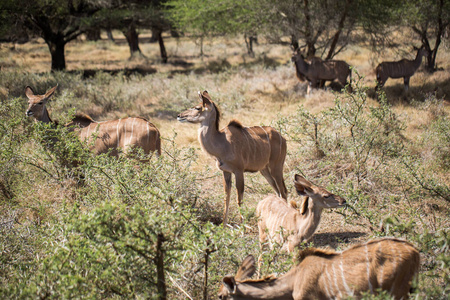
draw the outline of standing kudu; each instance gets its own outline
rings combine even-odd
[[[362,298],[363,293],[378,294],[379,290],[386,291],[395,299],[407,299],[409,294],[413,279],[418,273],[420,262],[419,252],[412,245],[405,241],[397,239],[384,238],[356,245],[342,252],[310,248],[300,252],[298,264],[285,274],[279,277],[270,276],[259,280],[248,279],[256,272],[255,259],[251,255],[246,257],[235,276],[227,276],[223,278],[221,287],[219,291],[219,300],[257,299],[300,300],[307,299],[323,300],[328,299],[346,299],[350,297],[357,299]]]
[[[243,198],[244,188],[244,172],[255,172],[260,171],[278,195],[284,199],[288,198],[283,176],[283,169],[287,148],[285,139],[273,127],[263,126],[245,127],[234,119],[224,129],[219,129],[220,113],[217,107],[206,91],[198,94],[202,102],[196,106],[179,114],[177,119],[181,122],[200,123],[199,138],[202,149],[217,160],[217,167],[223,171],[224,187],[226,194],[223,224],[226,225],[228,219],[232,174],[235,175],[237,194],[237,202],[240,207]]]
[[[421,64],[423,56],[428,55],[428,52],[424,46],[418,49],[416,57],[414,60],[403,59],[399,61],[389,62],[383,62],[379,64],[376,68],[377,87],[375,87],[375,91],[383,87],[386,82],[388,78],[404,78],[404,84],[405,92],[407,92],[409,88],[410,77],[413,76]]]
[[[111,155],[118,156],[120,147],[125,152],[132,150],[131,148],[140,147],[146,155],[154,150],[161,154],[160,134],[158,129],[154,125],[143,118],[138,117],[121,119],[101,122],[96,122],[86,115],[76,115],[74,119],[66,125],[69,129],[75,131],[81,141],[87,141],[92,144],[91,149],[95,154],[106,153],[111,150]],[[29,105],[25,115],[34,117],[36,121],[55,124],[50,117],[46,105],[47,101],[52,97],[57,87],[56,86],[47,91],[44,95],[36,95],[31,87],[27,86],[25,91]]]
[[[324,61],[318,58],[313,58],[309,64],[305,59],[298,48],[294,53],[291,59],[294,63],[296,68],[296,73],[299,80],[304,77],[309,81],[308,89],[307,94],[309,95],[312,88],[317,88],[319,81],[323,80],[326,81],[332,81],[336,79],[345,87],[348,83],[347,78],[349,77],[351,82],[351,70],[349,65],[345,61],[337,60],[332,60]]]
[[[269,236],[269,245],[272,247],[272,240],[282,245],[282,250],[291,252],[303,242],[308,242],[316,230],[320,222],[322,210],[325,208],[333,208],[345,205],[346,201],[341,197],[331,193],[321,187],[315,185],[299,175],[295,175],[295,180],[294,182],[297,193],[302,196],[307,196],[303,199],[300,210],[278,197],[272,195],[267,197],[258,203],[257,208],[258,223],[260,242],[262,246]]]

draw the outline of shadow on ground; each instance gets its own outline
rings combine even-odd
[[[348,244],[352,244],[360,242],[360,238],[368,234],[364,232],[334,232],[332,233],[318,233],[314,235],[312,241],[315,247],[329,247],[335,250],[339,244],[343,243]]]

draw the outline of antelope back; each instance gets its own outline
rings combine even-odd
[[[308,196],[303,200],[300,212],[303,214],[307,211],[308,199],[309,196],[314,202],[314,204],[319,206],[323,208],[332,208],[344,205],[347,201],[343,198],[330,192],[323,188],[315,185],[300,175],[296,174],[295,177],[294,183],[298,194],[302,196]]]
[[[28,99],[28,107],[26,113],[27,116],[32,116],[37,120],[41,120],[46,110],[46,104],[47,102],[51,97],[54,93],[57,87],[57,86],[54,87],[47,91],[45,94],[41,95],[36,95],[33,90],[30,86],[26,86],[25,93]]]

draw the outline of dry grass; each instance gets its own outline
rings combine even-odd
[[[201,184],[205,198],[210,200],[204,205],[213,220],[220,221],[224,196],[221,173],[216,169],[214,159],[202,152],[197,139],[198,125],[183,124],[176,121],[176,114],[198,103],[197,90],[207,90],[222,111],[222,127],[231,119],[238,119],[245,125],[271,125],[282,116],[291,116],[301,104],[314,115],[334,105],[335,95],[329,90],[318,90],[306,97],[306,84],[298,81],[291,63],[289,47],[262,43],[255,46],[256,58],[247,57],[243,37],[231,38],[218,38],[204,43],[205,57],[199,57],[200,46],[188,38],[165,38],[169,61],[168,65],[160,62],[158,44],[145,42],[149,37],[148,33],[142,34],[141,49],[146,58],[130,61],[128,47],[123,38],[115,31],[116,43],[104,39],[97,42],[75,41],[68,44],[66,50],[66,62],[68,71],[85,70],[119,70],[139,68],[149,73],[144,76],[134,74],[130,76],[124,74],[121,82],[116,78],[118,86],[108,85],[111,89],[117,88],[123,104],[121,108],[113,107],[107,111],[103,105],[74,97],[73,104],[77,109],[94,116],[98,121],[135,115],[145,116],[158,127],[165,142],[176,134],[176,143],[181,147],[189,146],[195,148],[199,158],[193,170],[204,171],[204,166],[211,166],[204,173],[205,178]],[[403,81],[389,79],[385,87],[388,100],[407,127],[406,138],[412,140],[423,134],[423,128],[435,118],[436,112],[425,110],[414,101],[423,102],[432,92],[442,103],[442,112],[450,113],[450,51],[443,46],[439,52],[438,65],[444,69],[431,75],[420,70],[410,81],[411,90],[407,95],[403,95]],[[0,44],[0,70],[20,70],[25,72],[40,73],[50,71],[50,56],[46,45],[40,38],[30,43],[19,45]],[[353,224],[346,223],[343,216],[333,210],[324,212],[322,222],[313,240],[317,246],[340,247],[344,244],[366,241],[372,232],[363,221]],[[375,74],[373,70],[381,60],[397,60],[406,53],[405,49],[376,54],[361,46],[352,46],[335,58],[345,60],[355,68],[369,88],[369,97],[375,85]],[[29,203],[31,208],[22,219],[40,221],[42,217],[57,213],[52,206],[53,202],[60,203],[73,197],[65,194],[71,188],[69,183],[45,187],[52,192],[39,188],[36,195],[30,195],[22,203]],[[288,155],[285,167],[285,178],[290,197],[294,197],[292,179],[294,174],[303,172],[314,181],[318,180],[328,171],[317,162],[298,156],[296,143],[288,142]],[[246,185],[243,211],[253,229],[249,233],[257,240],[256,221],[253,216],[257,203],[273,191],[263,177],[258,173],[245,175]],[[80,90],[101,97],[103,91],[87,82],[81,86],[60,86],[52,105],[51,114],[57,118],[67,112],[62,109],[70,107],[69,94]],[[415,203],[416,208],[425,212],[424,222],[431,227],[449,223],[447,206],[438,211],[429,208],[433,200],[423,203]],[[235,200],[235,191],[233,187],[230,224],[241,223]],[[0,96],[11,94],[0,82]],[[379,104],[373,97],[368,102],[375,106]],[[372,209],[377,209],[378,203],[371,203]],[[31,215],[33,211],[39,211],[39,216]],[[347,166],[328,166],[333,169]]]

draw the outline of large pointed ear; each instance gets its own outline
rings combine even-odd
[[[252,255],[248,255],[243,261],[236,274],[236,279],[240,281],[249,278],[254,274],[256,270],[254,257]]]
[[[33,89],[29,86],[28,85],[25,89],[25,93],[28,98],[30,99],[34,96],[34,92]]]
[[[44,96],[47,100],[53,95],[56,90],[58,86],[58,84],[46,92]]]
[[[236,285],[235,278],[232,276],[225,276],[222,280],[222,282],[225,287],[229,292],[230,294],[234,294],[236,291]]]
[[[312,185],[311,182],[310,182],[300,175],[296,174],[295,177],[294,183],[297,193],[302,196],[308,196],[308,193],[312,193],[313,191],[311,188]]]
[[[206,90],[202,93],[201,94],[201,98],[203,102],[203,106],[205,107],[207,105],[212,105],[212,101],[211,98]]]
[[[300,214],[304,215],[306,212],[308,208],[309,201],[309,197],[308,196],[304,196],[304,198],[302,202],[300,210]]]

